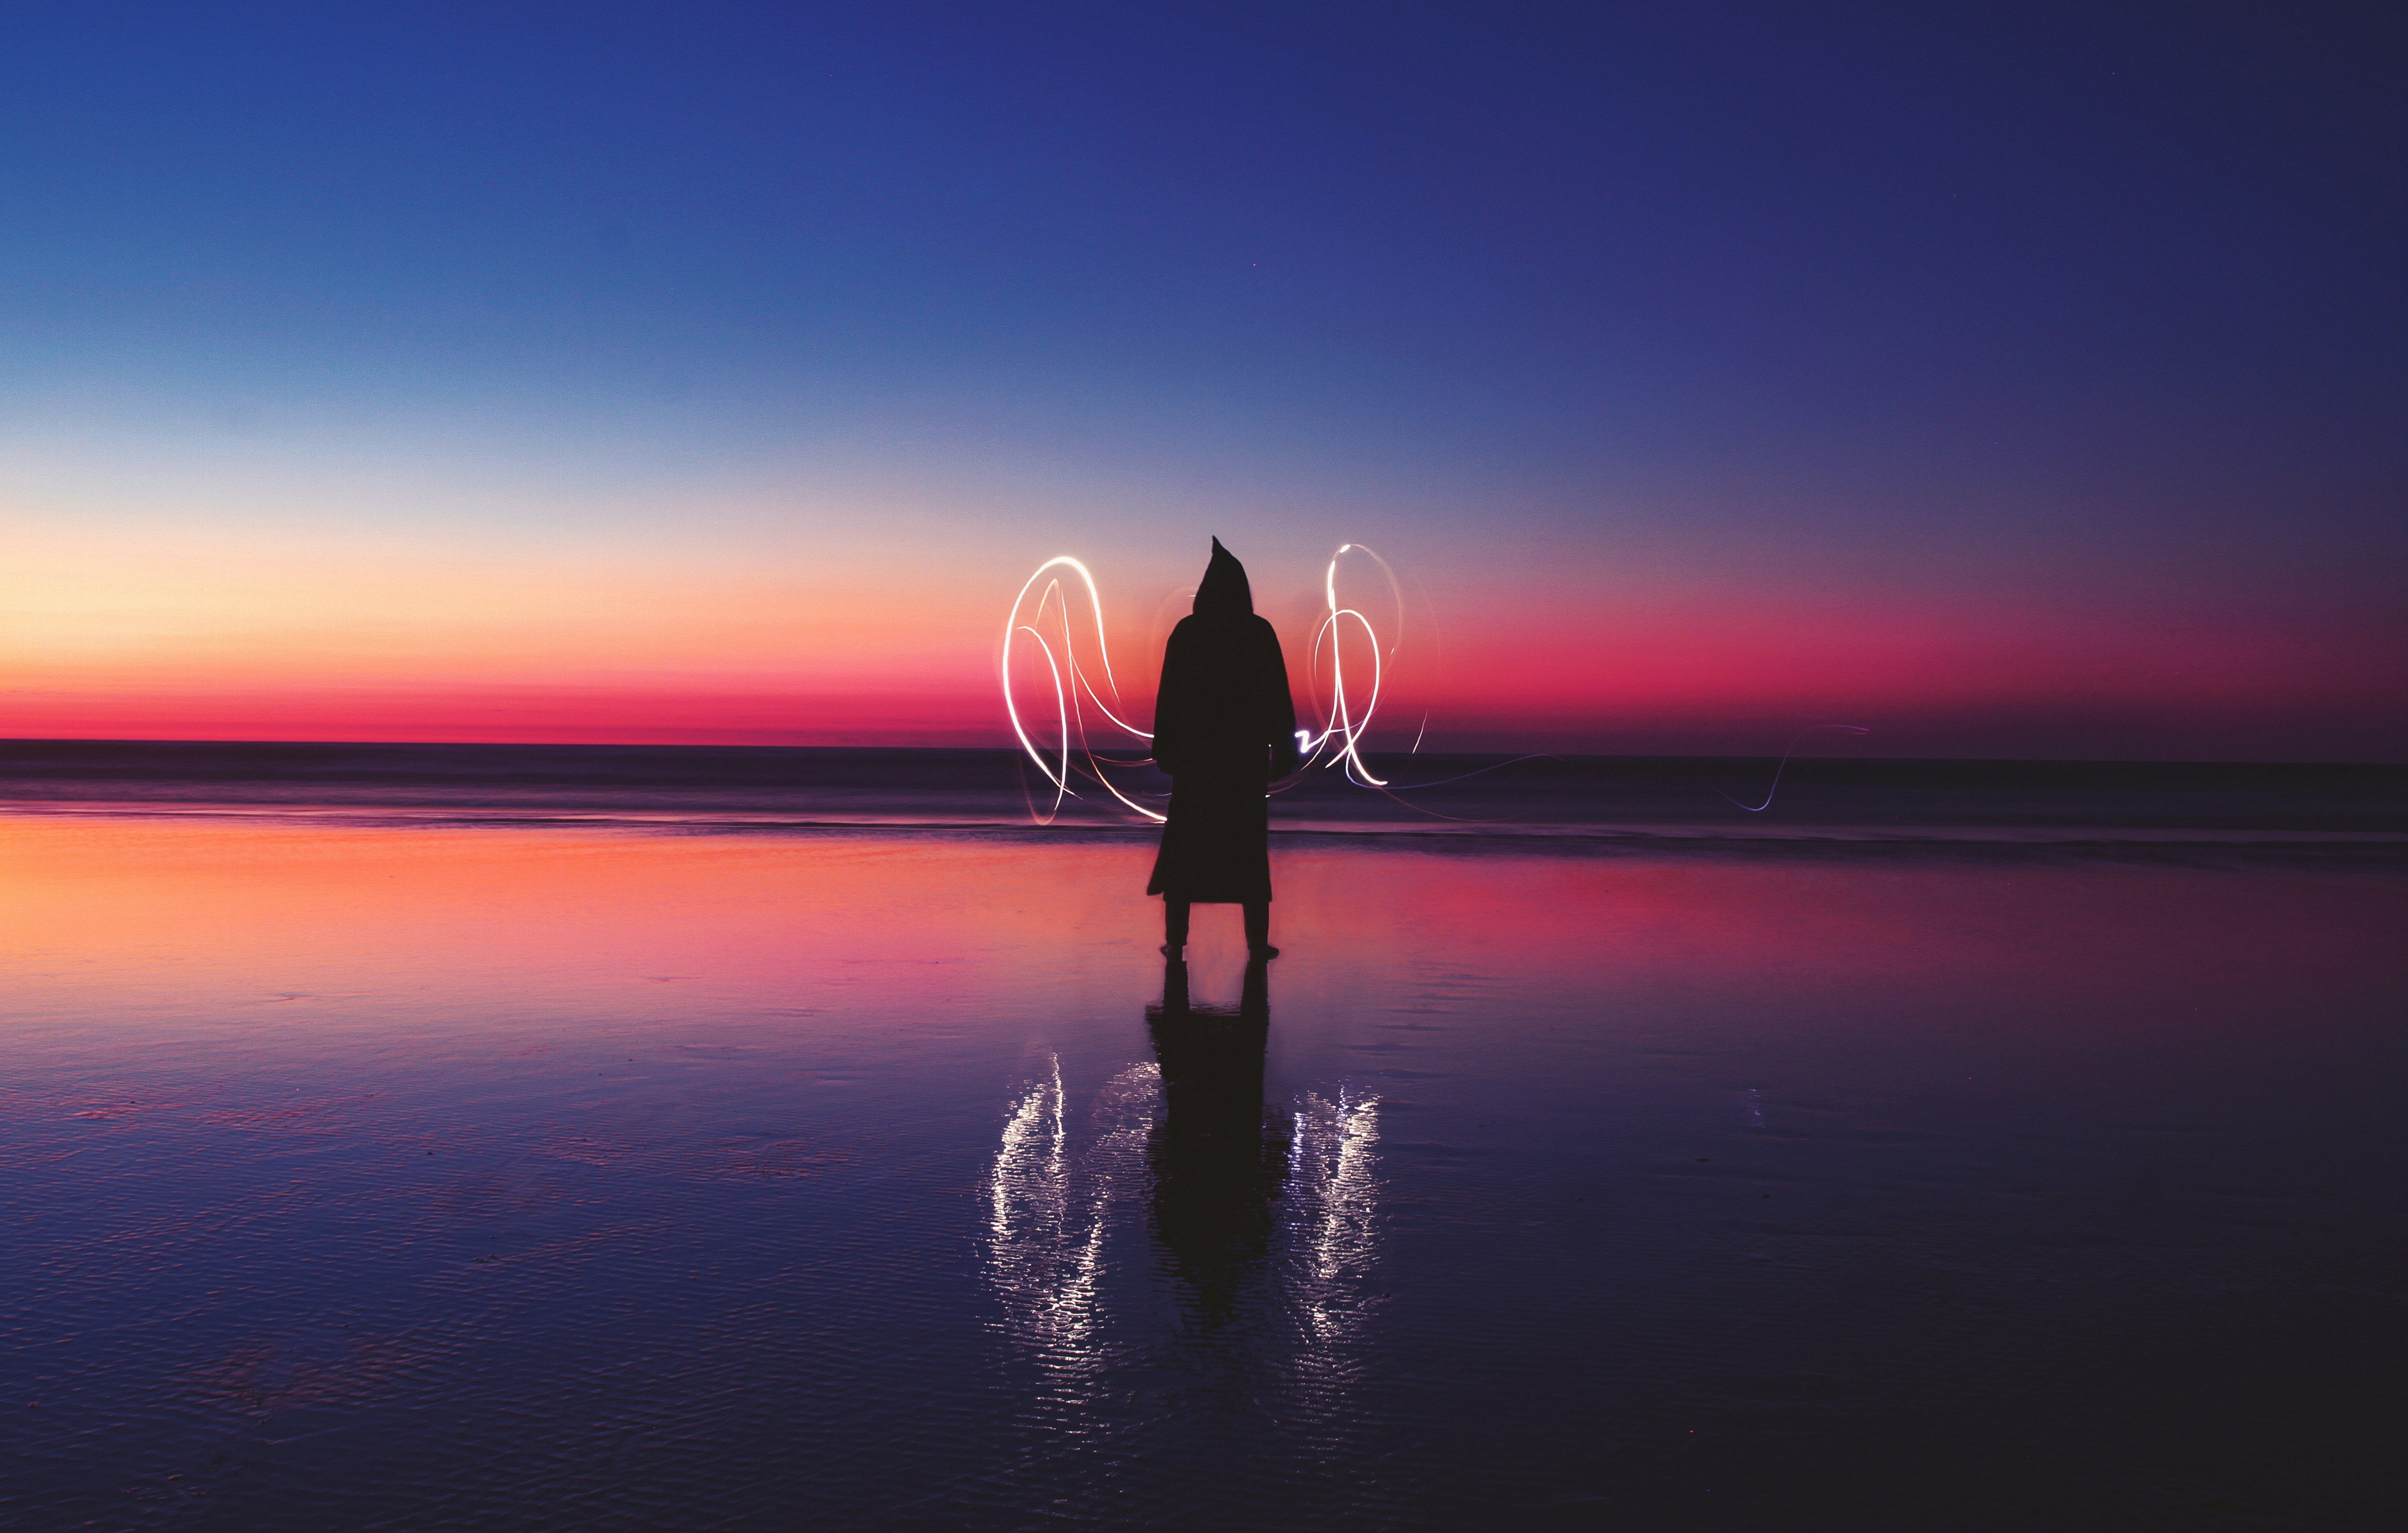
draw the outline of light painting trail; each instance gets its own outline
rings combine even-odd
[[[1791,740],[1779,761],[1764,799],[1759,804],[1748,805],[1733,797],[1717,787],[1715,791],[1737,808],[1748,813],[1760,813],[1769,809],[1786,766],[1800,741],[1808,735],[1825,729],[1844,732],[1861,736],[1871,733],[1867,727],[1848,724],[1817,724],[1799,731]]]
[[[1070,784],[1074,774],[1099,786],[1128,808],[1150,820],[1161,823],[1166,817],[1129,797],[1105,776],[1107,766],[1132,767],[1150,764],[1151,755],[1126,760],[1099,758],[1086,738],[1083,696],[1109,723],[1134,738],[1150,743],[1152,736],[1123,719],[1094,687],[1080,661],[1068,601],[1058,575],[1046,580],[1048,572],[1063,567],[1075,572],[1085,593],[1094,622],[1096,660],[1116,704],[1119,700],[1102,619],[1100,596],[1092,573],[1080,560],[1064,554],[1044,562],[1024,584],[1008,615],[1000,665],[1003,698],[1015,736],[1054,790],[1053,804],[1038,815],[1040,824],[1052,823],[1066,797],[1081,796]],[[1019,709],[1012,683],[1012,648],[1024,633],[1044,656],[1053,681],[1060,735],[1060,763],[1051,762],[1031,738]],[[1058,613],[1062,653],[1058,660],[1039,624],[1046,622],[1049,609]],[[1035,606],[1023,619],[1030,593],[1045,580]],[[1073,738],[1082,762],[1073,767]]]
[[[1310,767],[1338,739],[1329,766],[1341,766],[1350,779],[1366,787],[1385,788],[1390,784],[1372,775],[1360,757],[1359,747],[1378,704],[1383,676],[1383,645],[1369,618],[1356,609],[1340,606],[1336,584],[1339,563],[1347,553],[1359,552],[1378,565],[1390,588],[1400,631],[1403,602],[1391,566],[1369,547],[1350,543],[1339,547],[1325,573],[1326,614],[1316,631],[1307,673],[1317,688],[1322,644],[1328,643],[1332,681],[1331,700],[1325,725],[1317,738],[1305,730],[1297,732],[1302,769]],[[1347,698],[1341,643],[1343,620],[1352,618],[1369,641],[1373,666],[1370,691],[1358,717],[1354,715]],[[1394,655],[1395,641],[1384,647],[1386,654]]]
[[[1061,554],[1046,561],[1025,582],[1007,615],[1000,663],[1002,698],[1016,738],[1054,793],[1050,806],[1030,805],[1039,824],[1051,824],[1068,798],[1083,796],[1075,782],[1094,785],[1147,820],[1160,823],[1166,816],[1111,781],[1109,772],[1147,766],[1153,757],[1099,754],[1087,733],[1090,708],[1112,727],[1150,748],[1152,735],[1125,720],[1110,658],[1097,583],[1089,568],[1076,557]],[[1396,632],[1384,642],[1369,618],[1357,608],[1340,605],[1338,588],[1340,562],[1354,553],[1376,563],[1390,590],[1398,632],[1402,628],[1403,595],[1389,564],[1368,546],[1350,543],[1338,548],[1325,572],[1326,612],[1314,634],[1307,673],[1317,695],[1324,646],[1327,648],[1331,691],[1319,730],[1298,730],[1299,766],[1291,782],[1315,766],[1341,768],[1349,779],[1369,789],[1388,788],[1365,764],[1360,749],[1378,708],[1387,665],[1397,651]],[[1033,645],[1046,664],[1054,694],[1058,749],[1039,746],[1013,686],[1015,646]],[[1341,641],[1351,620],[1369,645],[1371,666],[1368,694],[1350,697]],[[1062,571],[1076,575],[1075,591],[1083,591],[1094,628],[1094,669],[1105,678],[1101,692],[1079,652],[1086,624],[1074,622]],[[1161,801],[1167,795],[1142,792],[1141,797]]]
[[[1084,796],[1077,784],[1092,785],[1149,822],[1162,823],[1167,815],[1140,799],[1165,802],[1168,794],[1125,788],[1109,775],[1152,766],[1150,733],[1126,721],[1110,658],[1098,584],[1087,566],[1073,556],[1060,554],[1040,565],[1021,588],[1006,619],[1000,664],[1003,701],[1016,738],[1054,791],[1051,804],[1029,806],[1039,824],[1052,824],[1068,799]],[[1324,572],[1325,609],[1310,648],[1306,676],[1321,727],[1297,731],[1300,762],[1293,774],[1268,790],[1274,795],[1295,787],[1312,767],[1340,769],[1350,781],[1403,802],[1397,791],[1443,786],[1542,756],[1528,754],[1434,781],[1398,785],[1373,774],[1361,753],[1400,643],[1405,616],[1402,590],[1389,563],[1368,546],[1347,542],[1335,551]],[[1049,750],[1033,738],[1013,685],[1015,647],[1025,643],[1043,657],[1053,692],[1059,747]],[[1392,629],[1385,638],[1363,609],[1340,603],[1340,564],[1353,554],[1376,564],[1391,596]],[[1751,806],[1714,787],[1714,792],[1745,813],[1769,810],[1788,763],[1805,736],[1826,728],[1863,736],[1870,730],[1852,724],[1815,724],[1799,732],[1780,757],[1764,800]],[[1132,756],[1100,754],[1087,734],[1090,710],[1110,725],[1150,752]],[[1370,666],[1367,690],[1359,670],[1350,684],[1343,642],[1356,629],[1369,648]],[[1093,627],[1093,666],[1080,657],[1084,624],[1073,621],[1071,591],[1083,592]],[[1325,649],[1330,684],[1326,702],[1320,693]],[[1458,818],[1408,803],[1415,811],[1441,819]],[[1428,722],[1426,714],[1412,742],[1416,754]],[[1076,576],[1075,585],[1066,592],[1063,570]],[[1105,683],[1098,691],[1092,677],[1099,671]]]

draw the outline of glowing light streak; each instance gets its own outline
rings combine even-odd
[[[1377,564],[1387,580],[1401,626],[1402,596],[1392,567],[1369,546],[1348,543],[1336,550],[1325,571],[1326,615],[1316,629],[1309,663],[1309,675],[1318,680],[1321,651],[1326,639],[1330,652],[1332,694],[1328,718],[1317,738],[1299,731],[1300,770],[1312,765],[1333,739],[1340,740],[1327,766],[1339,767],[1358,785],[1383,790],[1391,784],[1372,773],[1361,757],[1360,746],[1377,709],[1384,675],[1383,652],[1394,654],[1395,643],[1383,646],[1371,621],[1356,608],[1341,607],[1335,583],[1340,562],[1349,552],[1361,552]],[[1357,718],[1348,698],[1343,659],[1341,620],[1352,617],[1370,641],[1373,669],[1370,693]]]
[[[1045,580],[1056,568],[1071,571],[1088,596],[1099,665],[1116,703],[1119,699],[1102,618],[1099,585],[1087,566],[1074,556],[1057,555],[1039,566],[1023,584],[1007,617],[1000,667],[1003,699],[1012,729],[1025,752],[1056,792],[1050,807],[1030,809],[1039,824],[1052,824],[1068,799],[1082,796],[1072,778],[1094,783],[1143,819],[1163,824],[1167,816],[1132,796],[1111,779],[1107,768],[1150,766],[1152,756],[1125,759],[1099,755],[1087,736],[1083,711],[1088,702],[1113,725],[1136,740],[1151,742],[1153,736],[1121,717],[1095,686],[1080,660],[1078,633],[1060,578]],[[1349,781],[1374,791],[1391,792],[1395,784],[1372,772],[1362,751],[1385,690],[1388,663],[1398,649],[1359,608],[1341,604],[1336,582],[1341,560],[1357,553],[1376,563],[1388,586],[1400,635],[1405,603],[1392,566],[1367,544],[1340,545],[1324,570],[1325,612],[1314,632],[1307,671],[1317,695],[1323,649],[1329,650],[1331,693],[1318,728],[1297,730],[1298,764],[1280,792],[1294,786],[1311,767],[1339,768]],[[1060,738],[1057,761],[1033,738],[1013,683],[1014,645],[1024,634],[1047,662],[1054,691],[1054,719]],[[1369,693],[1358,699],[1351,689],[1343,651],[1350,619],[1371,650]],[[1412,749],[1417,753],[1428,723],[1425,713]],[[1059,658],[1047,634],[1058,618]],[[1408,806],[1438,818],[1453,818],[1415,806]]]
[[[1049,560],[1037,569],[1024,585],[1013,605],[1012,613],[1015,620],[1022,602],[1025,600],[1028,590],[1049,570],[1058,566],[1067,566],[1077,573],[1087,591],[1096,625],[1098,657],[1116,701],[1118,695],[1109,658],[1108,643],[1102,621],[1099,591],[1092,574],[1082,561],[1070,556],[1061,555]],[[1114,717],[1114,722],[1134,735],[1151,739],[1149,732],[1139,730]],[[1111,717],[1110,709],[1096,697],[1097,706]],[[1064,615],[1067,638],[1068,613],[1066,602]],[[1058,595],[1057,580],[1050,588]],[[1007,659],[1009,639],[1007,633]]]
[[[1052,823],[1068,799],[1082,796],[1073,776],[1100,787],[1118,802],[1148,820],[1161,824],[1167,817],[1113,783],[1106,768],[1146,766],[1150,756],[1127,760],[1099,756],[1087,737],[1083,714],[1089,703],[1108,722],[1136,740],[1150,742],[1153,736],[1122,717],[1112,705],[1120,700],[1109,653],[1098,583],[1088,566],[1071,555],[1057,555],[1041,564],[1022,585],[1007,616],[1000,665],[1003,701],[1016,739],[1055,793],[1051,806],[1034,812],[1040,823]],[[1391,566],[1369,546],[1350,543],[1338,548],[1325,570],[1326,612],[1313,637],[1310,674],[1317,678],[1324,643],[1329,649],[1332,695],[1318,730],[1297,730],[1298,774],[1317,763],[1338,768],[1360,786],[1385,790],[1390,784],[1371,771],[1361,752],[1385,686],[1386,663],[1396,650],[1360,609],[1340,605],[1336,582],[1340,560],[1356,552],[1376,563],[1387,581],[1401,627],[1402,595]],[[1044,657],[1054,683],[1058,752],[1039,746],[1014,688],[1014,650],[1024,634]],[[1070,571],[1086,593],[1094,623],[1096,660],[1112,698],[1109,703],[1081,663],[1079,639],[1061,577],[1046,578],[1056,569]],[[1371,671],[1368,695],[1358,699],[1351,694],[1342,648],[1351,619],[1370,647]],[[1048,636],[1058,617],[1059,659]]]
[[[1161,822],[1165,816],[1129,797],[1110,781],[1086,736],[1083,714],[1088,702],[1108,721],[1138,740],[1150,741],[1152,735],[1122,718],[1112,705],[1120,701],[1102,616],[1100,592],[1090,569],[1077,558],[1061,554],[1042,563],[1022,586],[1007,617],[1000,665],[1002,695],[1015,738],[1055,791],[1053,804],[1037,817],[1047,824],[1059,814],[1065,799],[1081,795],[1072,785],[1074,737],[1086,767],[1077,774],[1096,783],[1129,809],[1150,820]],[[1024,719],[1013,685],[1013,648],[1022,633],[1037,644],[1053,674],[1060,744],[1058,766],[1036,744]],[[1072,571],[1086,593],[1095,627],[1096,655],[1112,699],[1108,703],[1082,665],[1068,604],[1059,577],[1047,581],[1046,575],[1059,567]],[[1049,606],[1059,609],[1062,657],[1058,663],[1039,624],[1045,622]],[[1045,582],[1025,622],[1022,616],[1040,580]],[[1149,758],[1109,765],[1141,766]]]
[[[1025,580],[1007,615],[1000,665],[1003,699],[1014,736],[1055,794],[1049,808],[1030,809],[1039,824],[1052,824],[1068,799],[1083,796],[1072,778],[1090,782],[1147,821],[1163,824],[1168,817],[1114,783],[1107,769],[1151,766],[1151,755],[1128,758],[1100,755],[1089,738],[1084,716],[1089,704],[1112,726],[1150,747],[1154,736],[1122,717],[1096,580],[1088,566],[1071,555],[1058,555],[1044,562]],[[1404,601],[1393,566],[1368,545],[1340,544],[1324,568],[1324,611],[1313,632],[1306,673],[1321,715],[1318,728],[1297,729],[1297,763],[1288,780],[1269,790],[1273,795],[1295,787],[1313,766],[1339,769],[1347,780],[1435,819],[1462,820],[1403,799],[1399,794],[1444,786],[1547,755],[1525,755],[1434,781],[1399,784],[1375,775],[1363,755],[1365,744],[1387,687],[1389,662],[1396,656],[1403,629]],[[1044,658],[1054,687],[1058,750],[1051,752],[1033,737],[1013,686],[1014,647],[1024,634]],[[1341,561],[1357,553],[1377,565],[1389,588],[1398,624],[1386,640],[1361,608],[1342,604],[1337,582]],[[1070,571],[1086,595],[1104,689],[1099,691],[1080,657],[1081,641],[1062,577],[1046,578],[1056,569]],[[1713,790],[1745,813],[1768,811],[1799,742],[1820,728],[1866,735],[1864,726],[1821,724],[1799,732],[1784,752],[1763,801],[1752,805]],[[1353,623],[1371,652],[1368,693],[1350,681],[1344,653]],[[1329,656],[1330,693],[1325,709],[1319,701],[1323,649]],[[1430,719],[1424,712],[1409,753],[1418,755]]]
[[[1738,808],[1747,812],[1761,813],[1770,808],[1784,772],[1799,743],[1809,734],[1827,729],[1864,735],[1871,732],[1866,727],[1842,724],[1817,724],[1800,731],[1792,739],[1781,758],[1763,802],[1753,806],[1747,805],[1716,788],[1715,792]]]
[[[1332,608],[1316,635],[1312,655],[1312,674],[1317,675],[1323,638],[1327,637],[1331,659],[1332,689],[1331,719],[1318,738],[1308,741],[1307,766],[1333,737],[1343,739],[1327,766],[1342,767],[1350,779],[1367,787],[1384,788],[1388,782],[1372,775],[1359,755],[1359,743],[1376,709],[1383,676],[1377,634],[1368,619],[1356,609]],[[1347,696],[1339,621],[1349,616],[1358,621],[1371,641],[1373,666],[1371,692],[1359,720],[1351,716]]]
[[[1067,727],[1063,733],[1063,759],[1061,771],[1057,774],[1051,770],[1020,726],[1015,710],[1012,723],[1024,744],[1056,788],[1056,796],[1050,814],[1058,812],[1064,793],[1068,793],[1069,733]],[[1033,627],[1021,624],[1019,631],[1028,633],[1044,654],[1054,681],[1057,709],[1064,707],[1064,693],[1060,667],[1054,661],[1050,648]],[[1007,680],[1006,698],[1008,709],[1011,704]]]

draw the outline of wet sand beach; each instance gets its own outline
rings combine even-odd
[[[2199,866],[2125,859],[1555,853],[1364,838],[1280,838],[1277,941],[1251,1039],[1235,909],[1200,908],[1187,1011],[1167,1016],[1145,838],[900,832],[742,835],[43,815],[5,818],[6,1117],[10,1526],[176,1527],[1366,1526],[2375,1526],[2401,1489],[2382,1402],[2401,1362],[2399,1089],[2408,881],[2378,867]]]

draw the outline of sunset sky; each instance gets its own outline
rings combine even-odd
[[[1141,699],[1162,626],[1217,535],[1245,561],[1298,675],[1338,545],[1377,549],[1407,591],[1386,743],[1613,751],[1773,752],[1808,724],[1863,724],[1868,753],[2408,760],[2408,97],[2397,86],[2404,23],[2375,7],[41,6],[13,13],[0,90],[0,737],[1003,744],[997,647],[1013,594],[1044,558],[1074,553],[1100,579],[1117,666]]]

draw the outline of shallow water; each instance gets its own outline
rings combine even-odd
[[[2226,867],[2072,859],[1555,852],[1363,837],[1280,841],[1277,941],[1254,1027],[1232,910],[1200,910],[1188,1013],[1168,1010],[1143,838],[872,832],[718,836],[152,818],[0,816],[7,1353],[5,1521],[22,1528],[1355,1526],[2341,1527],[2380,1525],[2402,1491],[2393,1437],[2405,1263],[2398,1127],[2408,877],[2267,858]]]
[[[2408,768],[2386,765],[1551,756],[1390,755],[1323,764],[1274,787],[1271,823],[1288,834],[1362,834],[1697,847],[1714,842],[2055,848],[2291,848],[2350,862],[2408,855]],[[538,824],[766,830],[835,827],[1128,830],[1166,805],[1170,781],[1146,765],[1105,769],[1111,788],[1074,763],[1061,791],[1014,751],[814,748],[0,740],[0,809],[79,816],[145,812],[356,824]],[[1352,781],[1369,772],[1388,787]]]

